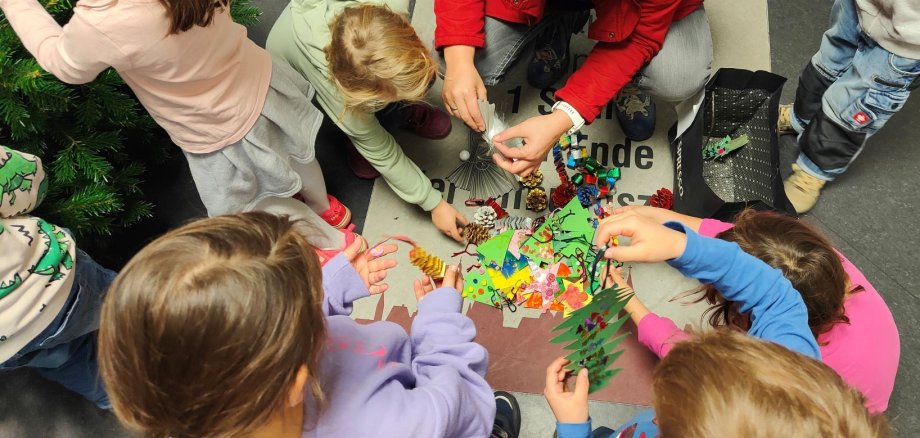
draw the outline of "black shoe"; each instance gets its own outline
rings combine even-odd
[[[626,137],[634,141],[643,141],[651,137],[655,130],[656,114],[656,106],[650,95],[643,92],[633,83],[627,83],[615,97],[616,116]]]
[[[494,392],[496,404],[496,416],[491,438],[518,438],[522,422],[520,408],[516,399],[511,393],[501,391]]]

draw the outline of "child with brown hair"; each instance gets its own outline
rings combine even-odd
[[[456,289],[463,282],[456,267],[448,270],[440,287],[434,291],[430,280],[416,281],[415,291],[419,304],[410,335],[393,322],[356,323],[349,316],[354,301],[369,294],[368,288],[386,277],[377,255],[395,251],[395,245],[359,254],[355,248],[333,258],[322,269],[298,222],[265,213],[249,213],[199,220],[164,235],[139,252],[116,279],[103,306],[99,352],[101,372],[118,418],[131,428],[153,437],[356,437],[373,436],[466,437],[487,435],[493,426],[496,404],[484,378],[489,354],[473,341],[477,332],[471,320],[459,312],[463,301]]]
[[[722,436],[741,437],[788,437],[793,436],[867,438],[881,438],[891,435],[884,415],[873,416],[864,408],[861,395],[849,386],[831,369],[818,361],[793,352],[779,345],[726,330],[717,330],[676,345],[655,369],[653,377],[653,410],[641,413],[614,431],[604,427],[596,429],[591,436],[587,399],[587,378],[577,383],[574,393],[549,388],[562,385],[557,372],[564,364],[560,357],[547,371],[548,401],[562,423],[561,413],[565,418],[580,419],[586,423],[560,425],[558,438],[590,437],[655,437],[706,438]]]
[[[357,0],[293,0],[276,21],[266,43],[267,50],[287,61],[316,87],[318,102],[325,112],[349,138],[350,142],[346,147],[350,167],[359,177],[373,179],[380,175],[400,198],[431,212],[432,223],[445,234],[461,242],[460,225],[467,225],[467,219],[443,199],[420,168],[407,156],[388,130],[404,126],[424,138],[437,139],[447,137],[451,127],[450,117],[422,101],[436,78],[438,65],[409,22],[406,1],[387,0],[374,3]]]
[[[312,223],[311,243],[327,251],[327,258],[359,238],[349,230],[338,231],[348,225],[352,213],[328,193],[314,153],[314,143],[323,115],[310,103],[315,90],[285,62],[274,62],[268,53],[248,39],[244,27],[231,21],[229,0],[81,0],[75,3],[73,16],[63,28],[34,0],[0,0],[0,7],[25,46],[43,68],[65,82],[75,84],[91,82],[103,69],[114,67],[154,119],[184,152],[192,175],[209,216],[259,209],[283,211]],[[297,194],[303,203],[290,198]]]
[[[782,271],[802,297],[808,310],[808,323],[820,346],[822,360],[865,396],[867,408],[873,412],[885,412],[892,393],[899,360],[900,346],[898,331],[891,313],[883,299],[862,273],[819,232],[803,221],[776,213],[747,210],[740,213],[732,224],[710,219],[698,219],[663,209],[644,207],[623,207],[614,211],[620,215],[635,214],[651,218],[659,222],[678,221],[706,236],[737,243],[741,249]],[[639,340],[661,358],[677,343],[688,338],[671,320],[649,312],[638,298],[634,297],[625,308],[637,326]],[[726,326],[745,331],[750,329],[755,316],[749,313],[750,309],[735,300],[726,298],[720,289],[705,285],[703,298],[710,302],[710,323],[714,326]]]
[[[751,334],[770,343],[731,333],[704,335],[694,342],[678,344],[656,369],[653,386],[655,411],[643,413],[615,432],[605,428],[594,431],[594,437],[630,437],[791,436],[886,436],[887,428],[883,418],[870,418],[857,391],[851,390],[832,372],[815,360],[820,358],[817,345],[808,327],[806,310],[802,299],[780,272],[741,250],[737,244],[701,236],[684,224],[670,221],[662,225],[649,218],[635,214],[621,214],[605,219],[596,232],[596,242],[603,244],[615,236],[629,236],[629,244],[607,249],[606,257],[626,262],[650,262],[665,261],[683,274],[712,285],[753,311]],[[588,376],[584,369],[577,374],[574,391],[565,391],[564,383],[568,376],[565,359],[560,357],[548,367],[544,394],[558,420],[557,429],[559,438],[592,437],[587,402]]]

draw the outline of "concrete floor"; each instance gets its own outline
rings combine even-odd
[[[915,140],[920,137],[920,99],[914,98],[881,132],[871,139],[865,152],[844,176],[827,188],[817,208],[805,217],[829,234],[837,245],[869,278],[888,302],[901,333],[902,355],[896,386],[888,414],[897,436],[920,436],[920,414],[916,408],[920,392],[920,266],[916,259],[920,245],[920,204],[911,190],[920,168],[920,151]],[[97,410],[93,405],[28,371],[5,372],[0,379],[0,437],[123,437],[134,436],[119,426],[111,414]],[[789,78],[784,93],[784,102],[791,102],[799,72],[817,48],[827,20],[831,1],[769,0],[770,38],[773,71]],[[172,164],[151,175],[160,190],[148,193],[159,205],[154,222],[146,225],[150,237],[203,213],[182,159],[179,155]],[[333,159],[333,149],[343,141],[340,133],[326,126],[321,133],[323,147],[318,152],[331,192],[352,208],[359,230],[364,221],[372,184],[352,178],[343,161]],[[541,395],[519,394],[524,420],[523,437],[552,436],[553,418]],[[634,406],[592,402],[591,411],[597,425],[616,426],[642,408]],[[784,163],[790,163],[796,154],[795,144],[790,136],[782,142]],[[266,18],[276,16],[283,1],[255,1],[263,7]],[[258,42],[263,42],[270,24],[252,28],[250,36]],[[108,256],[109,266],[116,266],[131,254],[128,249]],[[143,241],[136,241],[127,248],[137,247]]]

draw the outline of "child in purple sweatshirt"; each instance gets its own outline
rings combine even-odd
[[[489,357],[485,349],[473,341],[477,332],[471,320],[460,313],[462,299],[455,287],[462,281],[457,268],[449,269],[440,288],[434,289],[430,281],[416,281],[415,290],[420,306],[409,333],[390,321],[359,324],[349,318],[353,300],[386,290],[385,273],[395,262],[378,258],[397,249],[389,244],[361,254],[355,245],[321,267],[298,222],[264,213],[248,213],[201,220],[171,232],[151,243],[131,260],[114,283],[103,310],[100,334],[100,367],[117,416],[124,424],[149,436],[182,438],[240,436],[263,437],[482,437],[491,433],[497,402],[484,378]]]

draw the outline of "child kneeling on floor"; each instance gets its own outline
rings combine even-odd
[[[817,345],[808,325],[808,314],[802,299],[780,272],[741,250],[737,244],[703,237],[684,224],[672,221],[662,225],[650,218],[638,215],[616,215],[606,220],[598,229],[597,238],[600,243],[619,235],[631,237],[629,245],[608,249],[607,257],[626,262],[648,262],[665,261],[683,273],[736,298],[740,306],[752,309],[752,326],[748,334],[764,341],[732,333],[715,333],[677,344],[658,366],[653,379],[654,410],[640,414],[617,431],[602,428],[593,432],[595,437],[633,437],[790,436],[825,436],[870,437],[887,436],[888,429],[884,417],[872,417],[862,404],[863,396],[848,386],[829,368],[814,359],[820,359]],[[577,374],[574,392],[564,390],[566,360],[559,358],[547,368],[545,395],[558,421],[557,428],[559,438],[592,436],[587,404],[588,378],[584,369]]]
[[[380,282],[394,262],[383,262],[377,257],[397,249],[392,244],[359,254],[356,244],[321,267],[316,254],[305,238],[301,223],[265,213],[246,213],[197,221],[164,235],[136,254],[116,280],[103,307],[100,338],[100,367],[117,417],[129,427],[154,437],[355,437],[372,436],[467,437],[486,436],[492,429],[496,403],[484,377],[489,356],[484,348],[472,341],[477,333],[471,320],[459,312],[463,301],[456,288],[462,281],[457,268],[449,269],[440,288],[434,290],[429,281],[415,282],[415,293],[420,302],[410,335],[391,321],[359,325],[349,317],[353,300],[386,290]]]
[[[822,361],[840,374],[843,380],[866,396],[866,407],[872,412],[884,412],[887,408],[897,373],[900,349],[899,334],[892,315],[884,300],[862,273],[819,232],[803,221],[776,213],[745,210],[736,217],[734,224],[687,216],[668,210],[642,206],[616,209],[618,215],[638,214],[659,222],[678,221],[706,236],[737,243],[743,250],[782,272],[802,298],[808,310],[808,323],[820,346]],[[626,310],[636,325],[639,341],[660,357],[664,357],[675,344],[690,337],[669,319],[648,311],[636,295],[626,305]],[[726,296],[717,288],[706,286],[698,299],[710,302],[710,323],[714,326],[724,326],[749,331],[757,314],[755,309],[745,305],[744,299],[733,294]]]
[[[96,358],[96,332],[99,326],[99,313],[104,295],[116,274],[102,267],[77,247],[70,231],[28,214],[40,204],[47,190],[46,175],[38,157],[0,146],[0,256],[0,369],[27,367],[77,393],[105,409],[110,408],[109,399],[99,379]]]

